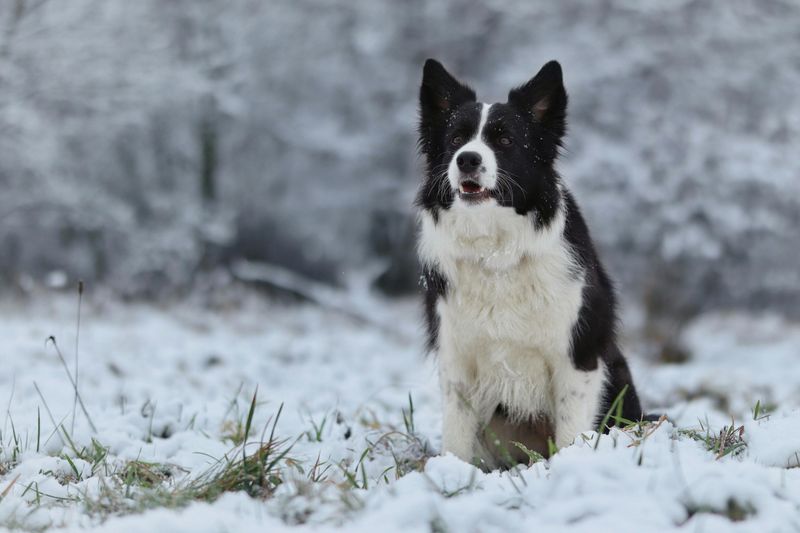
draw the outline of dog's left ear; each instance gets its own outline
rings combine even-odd
[[[541,124],[560,139],[565,134],[566,122],[567,94],[564,87],[561,65],[556,61],[550,61],[542,67],[540,71],[533,78],[523,85],[510,91],[508,98],[508,102],[529,114],[533,119]]]

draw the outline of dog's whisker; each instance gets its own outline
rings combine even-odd
[[[502,176],[503,180],[510,185],[518,188],[522,193],[523,197],[527,197],[525,189],[518,183],[516,179],[513,179],[511,175],[510,175],[505,171],[498,171],[498,177]]]
[[[503,189],[501,190],[508,194],[508,195],[512,204],[514,203],[514,193],[512,188],[509,182],[510,181],[508,177],[501,172],[503,171],[498,171],[497,177],[497,181],[498,185]]]

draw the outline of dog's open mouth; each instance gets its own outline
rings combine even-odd
[[[489,198],[489,190],[482,186],[478,182],[471,180],[464,180],[459,185],[459,197],[468,201],[480,201]]]

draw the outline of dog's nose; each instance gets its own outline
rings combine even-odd
[[[456,160],[457,165],[460,170],[465,173],[473,172],[478,169],[482,162],[481,156],[476,152],[464,152],[459,154]]]

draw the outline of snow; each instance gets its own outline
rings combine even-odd
[[[484,2],[465,10],[454,0],[385,1],[243,0],[220,9],[219,2],[75,0],[68,2],[0,2],[0,340],[0,528],[77,531],[530,531],[800,530],[800,402],[800,324],[758,310],[800,317],[798,137],[800,122],[796,41],[800,3],[747,0],[711,6],[700,2]],[[438,57],[488,101],[501,100],[551,58],[561,61],[570,95],[570,132],[559,168],[581,204],[600,251],[632,308],[625,339],[640,395],[650,411],[670,416],[659,427],[587,437],[548,460],[510,473],[484,473],[450,456],[438,456],[441,416],[433,360],[423,358],[417,301],[376,302],[370,291],[377,285],[394,293],[415,290],[413,198],[420,171],[414,149],[416,102],[423,57]],[[98,509],[130,461],[156,462],[170,473],[167,489],[202,478],[223,456],[242,453],[233,441],[258,390],[251,440],[273,421],[304,473],[287,466],[284,481],[267,500],[231,492],[210,503],[126,509],[136,500],[122,495],[108,513]],[[74,369],[77,301],[66,292],[77,277],[118,292],[87,292],[80,336],[79,387],[96,432],[79,407],[50,335]],[[233,279],[250,283],[269,277],[295,293],[310,289],[325,308],[268,301],[242,291],[223,292]],[[211,204],[197,192],[204,154],[201,132],[211,124],[217,142],[217,197]],[[718,458],[702,440],[717,438],[724,427],[743,430],[735,451]],[[690,355],[683,364],[657,364],[650,355],[673,340]],[[180,293],[193,295],[173,303],[145,304],[116,300],[123,295],[169,299]],[[97,463],[75,454],[96,444],[107,457]],[[318,459],[324,480],[309,482],[309,471]]]
[[[694,397],[704,397],[706,402],[714,398],[728,405],[726,409],[740,418],[746,416],[759,401],[764,405],[797,406],[800,390],[800,368],[796,363],[800,350],[800,327],[775,315],[761,315],[756,321],[752,316],[730,314],[710,314],[694,320],[686,329],[684,337],[689,352],[701,355],[692,362],[690,373],[683,365],[668,365],[646,375],[646,391],[653,399],[657,395],[673,406],[668,413],[680,423],[689,424],[697,421],[696,413],[688,411],[692,406],[679,400]]]
[[[750,454],[754,461],[762,465],[779,467],[800,468],[800,428],[798,424],[799,412],[795,411],[778,416],[772,417],[768,420],[758,420],[748,423],[745,427]]]
[[[0,304],[3,371],[0,384],[9,408],[3,424],[0,477],[0,524],[32,530],[125,531],[436,531],[793,531],[800,525],[800,413],[797,409],[800,375],[790,362],[797,356],[800,327],[777,318],[736,315],[703,316],[690,324],[686,338],[692,357],[682,365],[654,365],[632,356],[640,393],[650,410],[671,416],[659,425],[598,436],[591,431],[549,460],[508,472],[484,472],[450,455],[438,456],[441,417],[433,360],[423,357],[417,301],[371,302],[375,324],[394,324],[396,334],[312,306],[270,302],[245,293],[159,305],[124,303],[87,291],[81,316],[79,386],[96,434],[78,409],[71,437],[78,449],[96,440],[109,450],[101,468],[80,459],[53,429],[47,410],[68,429],[72,426],[73,391],[52,346],[43,342],[52,333],[71,368],[74,363],[76,297],[55,292]],[[286,469],[285,480],[269,499],[253,498],[242,492],[227,493],[211,503],[194,502],[184,507],[156,507],[138,512],[92,513],[90,503],[102,497],[117,467],[133,460],[163,464],[172,471],[174,485],[204,475],[219,457],[242,450],[224,437],[245,417],[257,386],[259,391],[252,432],[260,434],[283,404],[275,435],[294,443],[290,454],[305,470]],[[742,447],[720,458],[701,441],[704,434],[716,435],[732,420],[744,427]],[[332,465],[321,482],[311,483],[307,474],[317,458]],[[754,397],[771,410],[753,420]],[[413,434],[403,421],[409,410],[409,393],[413,402]],[[12,433],[18,436],[22,448],[15,458]],[[354,473],[358,488],[346,481],[343,470]],[[47,403],[39,399],[34,381]]]

